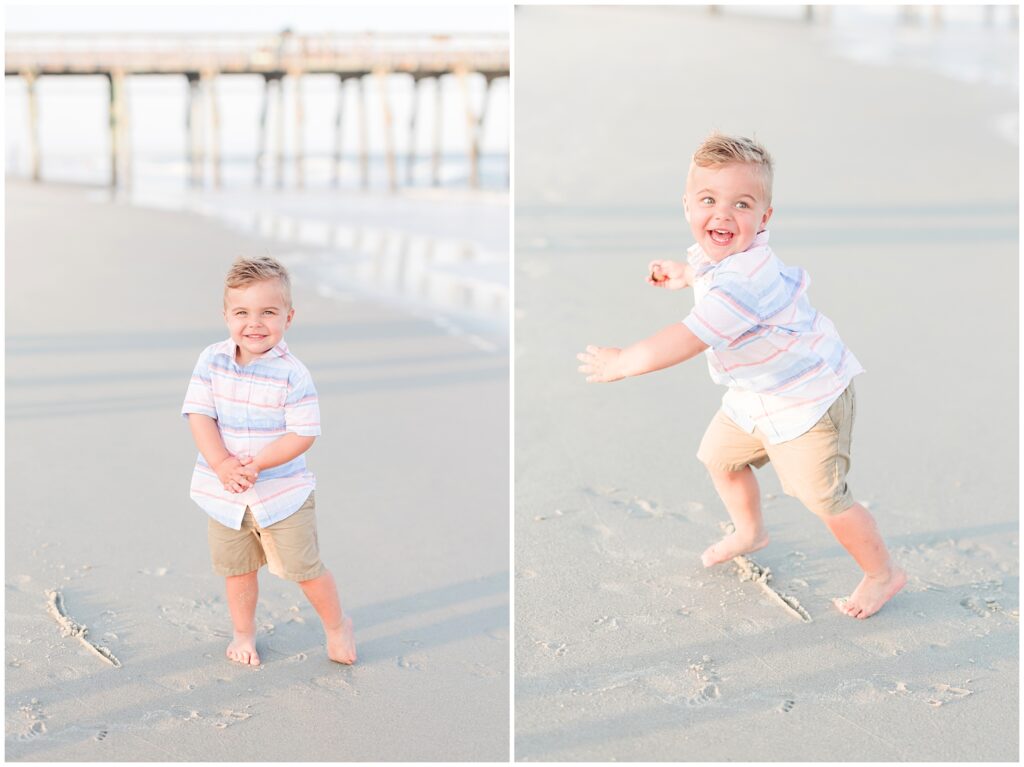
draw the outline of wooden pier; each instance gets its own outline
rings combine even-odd
[[[353,89],[358,109],[360,185],[369,187],[369,164],[366,89],[376,84],[381,98],[384,149],[389,189],[397,190],[399,181],[394,135],[394,122],[387,92],[388,77],[401,74],[413,79],[414,95],[410,121],[405,183],[412,183],[419,101],[426,95],[421,83],[432,80],[435,100],[431,170],[433,185],[440,184],[442,113],[441,77],[455,78],[460,84],[467,127],[467,152],[470,186],[480,186],[480,143],[494,80],[509,77],[509,38],[503,34],[458,35],[336,34],[297,35],[287,31],[270,35],[226,33],[185,34],[131,33],[103,34],[7,34],[4,75],[22,77],[27,85],[32,179],[40,180],[41,150],[39,141],[37,84],[40,77],[98,75],[106,77],[109,85],[110,184],[115,187],[129,182],[131,157],[127,138],[130,116],[124,95],[126,78],[153,75],[180,75],[188,80],[188,107],[186,111],[187,155],[190,184],[201,185],[208,179],[215,187],[221,185],[219,111],[214,83],[219,76],[258,75],[264,79],[257,154],[254,159],[256,184],[262,184],[270,148],[267,122],[271,99],[275,100],[277,120],[272,162],[275,186],[283,187],[285,163],[284,124],[286,109],[283,82],[286,77],[295,83],[292,111],[296,126],[293,152],[296,184],[301,187],[305,182],[304,113],[301,80],[304,75],[329,74],[338,77],[337,103],[334,118],[333,184],[340,185],[346,89]],[[468,78],[477,73],[486,83],[483,106],[476,112],[471,103]],[[212,136],[207,146],[203,122],[210,124]]]

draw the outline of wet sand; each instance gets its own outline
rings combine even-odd
[[[503,760],[508,758],[508,347],[488,352],[432,323],[351,295],[328,299],[300,279],[294,286],[296,317],[286,341],[315,375],[324,431],[308,457],[316,475],[321,555],[338,582],[342,604],[355,621],[360,662],[350,669],[328,661],[318,618],[297,587],[262,570],[257,615],[260,669],[234,665],[223,657],[231,630],[221,582],[209,569],[204,514],[187,496],[196,448],[178,413],[191,370],[202,347],[227,336],[220,313],[222,276],[233,257],[274,247],[193,215],[136,209],[104,201],[95,191],[8,181],[6,220],[6,758],[39,761],[330,761]],[[104,646],[120,667],[87,645]]]
[[[794,22],[712,17],[701,9],[525,7],[516,13],[515,657],[516,759],[530,761],[1015,761],[1019,758],[1018,335],[1017,148],[992,133],[992,117],[1017,109],[1013,95],[907,68],[874,67],[833,57],[809,27]],[[842,616],[830,602],[855,588],[860,571],[819,521],[782,491],[770,466],[758,472],[771,544],[749,558],[772,572],[771,586],[808,612],[808,623],[729,563],[705,571],[699,554],[721,534],[725,512],[694,453],[721,397],[702,360],[612,385],[584,384],[574,356],[589,343],[621,347],[687,315],[693,295],[654,291],[643,282],[649,259],[681,257],[691,240],[679,205],[689,152],[714,128],[759,136],[777,160],[772,245],[782,261],[809,269],[812,304],[830,317],[868,372],[856,380],[859,400],[850,481],[855,496],[869,507],[910,583],[883,611],[865,622]]]

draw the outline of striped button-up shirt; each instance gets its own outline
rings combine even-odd
[[[235,362],[236,344],[229,339],[207,347],[201,354],[191,378],[182,409],[183,418],[194,412],[215,419],[226,449],[234,456],[254,456],[267,445],[289,432],[302,436],[318,436],[321,432],[317,393],[307,368],[291,354],[283,341],[265,354],[243,367]],[[264,527],[284,519],[299,509],[315,486],[315,476],[306,469],[304,454],[284,464],[261,471],[253,487],[239,494],[225,490],[216,473],[200,454],[195,465],[191,486],[191,498],[216,521],[234,529],[240,529],[246,506],[250,507],[257,523]]]
[[[804,269],[784,265],[767,245],[769,234],[763,230],[747,250],[732,255],[715,264],[696,243],[688,249],[688,261],[695,271],[695,307],[682,322],[709,347],[705,353],[713,381],[729,387],[722,400],[722,411],[750,434],[756,428],[772,445],[793,439],[811,429],[863,368],[841,340],[832,322],[811,306],[806,293],[811,280]]]

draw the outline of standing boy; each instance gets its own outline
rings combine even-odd
[[[257,570],[266,563],[273,574],[298,583],[320,617],[326,634],[328,658],[349,665],[356,660],[352,621],[342,611],[333,577],[320,561],[315,520],[314,475],[307,470],[304,455],[321,432],[317,394],[307,368],[290,353],[283,339],[293,317],[289,276],[283,266],[271,257],[239,258],[232,265],[225,282],[224,316],[231,337],[202,351],[189,385],[181,414],[187,418],[199,452],[192,479],[191,498],[209,515],[208,536],[214,571],[226,578],[227,601],[235,635],[225,654],[234,661],[255,666],[260,664],[255,642],[255,611],[258,594]]]

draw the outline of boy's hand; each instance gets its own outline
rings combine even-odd
[[[578,367],[579,372],[587,374],[586,382],[611,382],[620,380],[625,377],[617,370],[616,363],[621,353],[621,349],[612,347],[599,347],[592,345],[587,345],[586,351],[578,354],[577,359],[584,363]]]
[[[225,489],[233,493],[240,493],[252,487],[258,475],[256,469],[246,467],[252,463],[252,457],[239,458],[235,456],[229,456],[215,468],[217,475]]]
[[[656,260],[649,263],[647,282],[653,286],[667,288],[672,290],[686,288],[693,284],[693,270],[689,264],[668,260]]]

